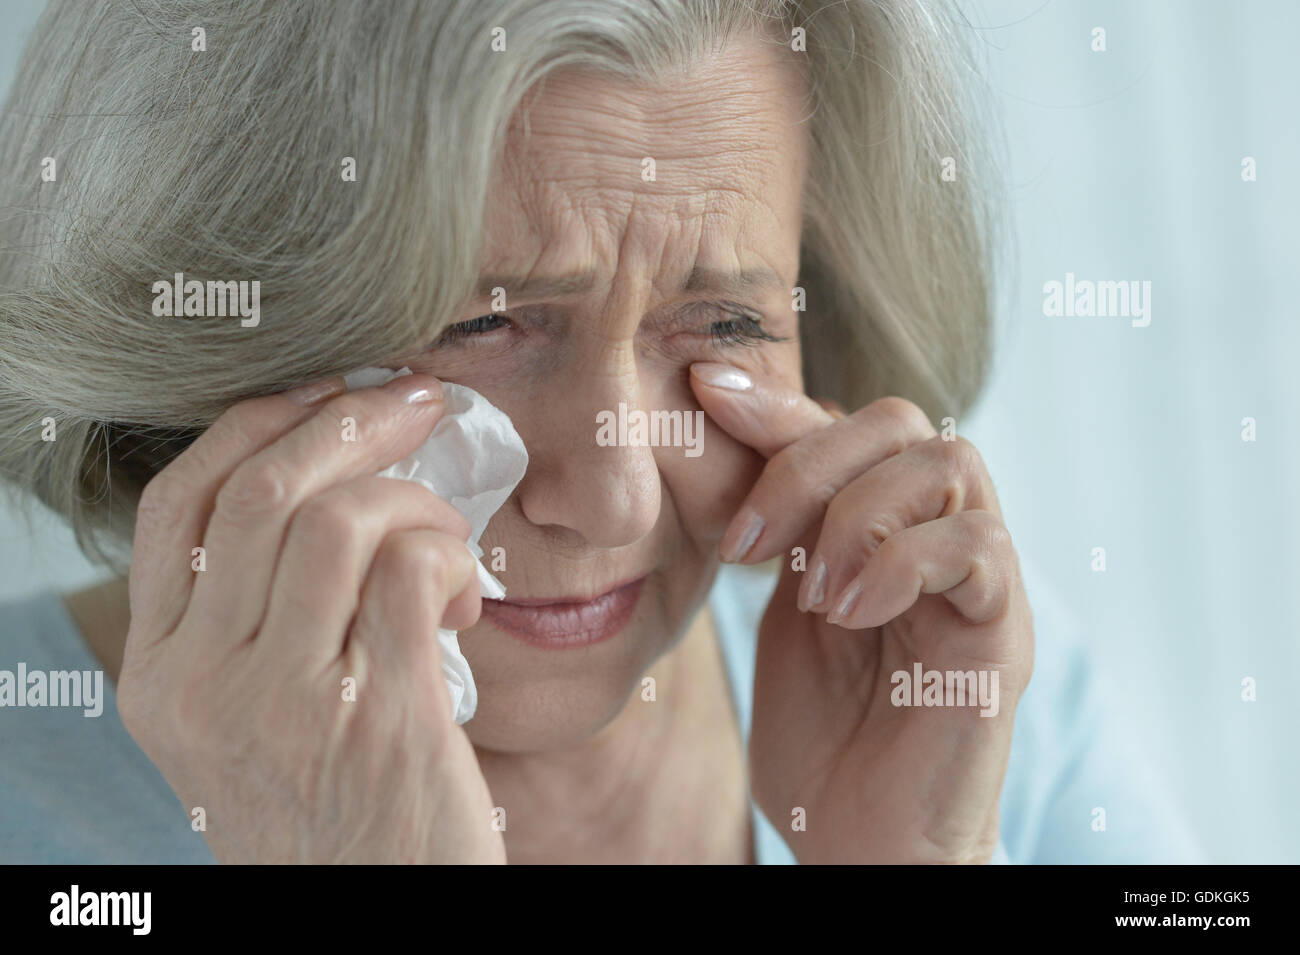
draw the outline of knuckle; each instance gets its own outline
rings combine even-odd
[[[855,536],[868,554],[878,551],[888,539],[902,529],[903,523],[895,516],[873,503],[879,500],[880,496],[876,489],[880,484],[869,476],[854,483],[832,500],[826,511],[826,526],[852,528]]]
[[[356,537],[359,529],[358,511],[346,495],[340,492],[322,494],[311,498],[299,507],[293,522],[293,532],[305,537],[310,547],[326,549],[330,552],[337,552]]]
[[[993,556],[1005,554],[1014,550],[1013,540],[1009,530],[1001,520],[991,513],[986,511],[972,511],[980,541],[982,554]]]
[[[945,497],[945,506],[941,512],[944,516],[961,511],[969,501],[976,504],[980,496],[978,490],[981,485],[980,475],[983,468],[982,458],[973,443],[959,436],[953,440],[945,440],[941,437],[932,438],[930,444],[942,465],[943,492]]]
[[[447,596],[452,576],[449,561],[436,543],[426,542],[418,550],[418,568],[421,578],[432,592],[441,597]]]
[[[868,552],[876,552],[882,550],[899,529],[887,514],[876,512],[866,516],[861,522],[861,541]]]
[[[418,587],[430,586],[440,590],[446,572],[445,561],[428,534],[404,533],[391,536],[385,546],[385,564],[393,574],[404,580],[409,579]]]
[[[472,566],[474,561],[470,553],[463,543],[455,540],[449,536],[437,534],[430,549],[431,560],[436,568],[436,587],[439,594],[448,599],[454,597],[473,573]]]
[[[896,530],[884,516],[877,516],[870,519],[866,525],[864,539],[868,549],[884,560],[890,560],[892,555],[896,555],[899,548],[899,539],[896,535]]]
[[[1010,594],[1005,580],[1001,574],[991,572],[986,563],[981,572],[973,574],[967,581],[967,587],[975,587],[971,595],[976,607],[980,608],[979,615],[984,620],[1000,617],[1008,605]]]
[[[439,549],[443,574],[441,581],[442,592],[448,601],[454,598],[476,579],[477,561],[463,542],[448,535],[440,535],[441,539]]]
[[[898,396],[884,396],[867,406],[870,411],[892,423],[904,447],[923,439],[935,432],[927,414],[914,403]]]
[[[248,461],[238,467],[218,493],[216,500],[216,511],[228,517],[258,517],[282,508],[290,498],[290,482],[277,466],[267,461]]]
[[[933,439],[939,441],[941,446],[940,453],[951,469],[966,477],[974,478],[983,468],[983,458],[974,443],[964,436],[957,435],[954,439],[945,441],[941,437]]]

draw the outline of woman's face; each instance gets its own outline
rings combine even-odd
[[[399,359],[413,369],[474,388],[509,415],[529,452],[528,474],[480,541],[486,554],[503,547],[508,601],[584,601],[615,592],[586,606],[495,607],[485,599],[483,618],[460,637],[479,689],[479,711],[466,728],[475,745],[507,752],[539,751],[587,739],[619,715],[649,669],[683,636],[712,584],[719,538],[761,468],[761,459],[706,420],[696,448],[611,445],[597,440],[599,413],[677,411],[694,419],[699,408],[689,384],[689,366],[700,361],[720,362],[800,387],[800,358],[791,292],[797,280],[806,147],[802,87],[789,50],[745,39],[665,85],[652,87],[570,72],[551,75],[517,112],[488,199],[482,289],[433,350]],[[505,288],[505,310],[493,314],[492,287]],[[578,637],[576,645],[554,646],[560,633]]]

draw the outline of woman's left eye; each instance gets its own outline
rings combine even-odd
[[[724,347],[734,345],[750,346],[762,342],[780,342],[786,339],[773,335],[764,328],[760,317],[743,309],[724,308],[728,318],[712,323],[709,330],[710,337],[715,344]]]

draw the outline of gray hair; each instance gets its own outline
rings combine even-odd
[[[805,30],[811,142],[800,277],[808,308],[801,334],[808,391],[855,407],[888,393],[910,398],[932,416],[959,415],[973,403],[985,376],[991,337],[989,205],[975,178],[987,167],[964,90],[973,86],[961,22],[937,0],[627,0],[53,0],[35,28],[0,122],[0,475],[67,518],[88,557],[124,569],[139,495],[148,480],[230,404],[364,365],[428,344],[473,291],[489,175],[513,111],[532,85],[554,69],[577,66],[645,82],[748,29],[789,47],[796,27]],[[152,315],[153,282],[178,272],[197,279],[258,278],[269,320],[250,330],[237,321],[160,321]],[[342,181],[341,158],[356,157],[357,182]],[[56,157],[57,180],[41,181],[42,158]],[[489,51],[497,27],[506,30],[507,53]],[[191,51],[193,28],[206,31],[206,52]],[[40,440],[51,418],[58,440]]]

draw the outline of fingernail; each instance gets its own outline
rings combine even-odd
[[[326,379],[295,387],[282,393],[285,398],[299,405],[308,406],[334,395],[342,393],[346,388],[341,377],[336,376]]]
[[[824,601],[828,572],[826,562],[820,557],[815,557],[812,568],[804,584],[804,591],[801,595],[799,610],[806,612]]]
[[[396,378],[382,386],[397,396],[407,404],[416,404],[433,402],[442,400],[443,396],[440,382],[427,376],[406,375]],[[434,386],[428,385],[431,380]]]
[[[745,373],[731,366],[718,363],[698,363],[691,366],[692,373],[701,379],[707,385],[721,389],[735,391],[749,391],[752,387],[754,382]]]
[[[853,611],[861,595],[863,587],[861,580],[855,579],[842,594],[834,609],[827,617],[827,623],[837,624],[847,618]]]
[[[750,512],[744,524],[742,533],[736,541],[722,550],[721,554],[723,561],[732,562],[740,560],[750,551],[766,525],[764,519],[756,513]]]

